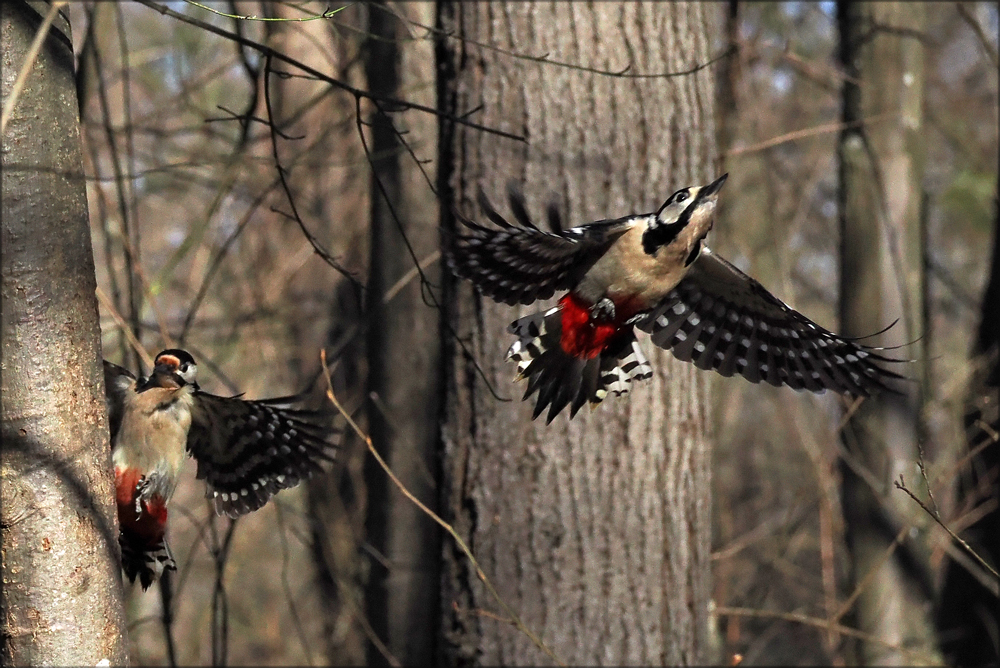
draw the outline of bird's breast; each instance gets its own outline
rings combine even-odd
[[[676,244],[661,248],[654,254],[647,254],[642,247],[642,226],[636,226],[623,235],[591,268],[573,291],[580,299],[593,304],[606,297],[612,300],[618,306],[628,305],[633,312],[645,310],[652,307],[666,296],[684,276],[686,269],[684,265],[685,249]]]
[[[155,471],[167,482],[168,489],[164,489],[164,497],[168,499],[172,491],[172,483],[182,466],[186,456],[187,437],[191,422],[191,409],[194,401],[189,391],[174,391],[156,388],[130,396],[122,420],[113,448],[112,458],[116,469],[135,469],[148,475]]]

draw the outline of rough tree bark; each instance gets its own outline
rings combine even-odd
[[[915,37],[925,25],[923,4],[845,2],[838,5],[842,65],[846,73],[843,94],[843,121],[848,124],[839,140],[841,241],[840,320],[845,336],[869,336],[897,318],[901,321],[881,338],[883,345],[903,345],[921,337],[923,269],[920,224],[922,157],[923,47]],[[886,395],[865,402],[841,433],[848,454],[842,462],[842,494],[848,549],[851,554],[854,586],[876,571],[863,587],[854,609],[859,628],[889,644],[861,642],[859,661],[866,665],[911,663],[914,655],[894,650],[891,645],[922,653],[930,661],[939,661],[929,613],[933,593],[925,549],[926,531],[913,539],[900,531],[906,524],[926,528],[928,519],[906,495],[892,487],[902,474],[912,490],[921,491],[921,476],[917,466],[922,372],[918,362],[902,370],[917,381],[901,396]],[[883,557],[895,549],[893,559]]]
[[[524,386],[510,384],[515,372],[503,359],[511,340],[505,328],[512,319],[544,304],[515,309],[478,298],[467,284],[449,286],[447,325],[458,331],[446,355],[447,405],[444,412],[444,508],[502,597],[561,660],[570,664],[703,663],[713,659],[709,640],[710,550],[710,451],[706,434],[705,376],[647,346],[656,375],[624,397],[610,399],[570,421],[564,411],[550,426],[530,419],[532,406],[519,400]],[[460,115],[479,108],[475,121],[526,137],[525,144],[446,123],[442,124],[441,198],[482,219],[471,204],[479,185],[503,211],[506,180],[517,180],[537,218],[549,193],[556,193],[568,225],[655,209],[675,188],[712,179],[716,152],[713,107],[713,78],[709,68],[673,77],[638,78],[618,77],[518,57],[539,55],[585,67],[634,74],[679,72],[711,59],[710,38],[719,28],[718,4],[496,3],[441,3],[439,27],[467,39],[444,39],[439,50],[439,94],[445,109]],[[449,662],[487,664],[536,664],[550,659],[507,620],[457,549],[447,548],[442,604]],[[478,48],[474,42],[495,46],[498,50]],[[455,222],[445,213],[445,229]]]
[[[96,284],[83,175],[69,20],[61,11],[44,42],[2,139],[2,461],[3,664],[8,665],[96,665],[102,659],[119,666],[128,660],[107,425],[105,416],[100,337],[95,291]],[[2,90],[5,104],[49,5],[43,3],[3,3],[0,31],[2,35]]]

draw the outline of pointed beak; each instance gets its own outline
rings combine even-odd
[[[728,173],[726,173],[710,184],[704,187],[704,197],[710,197],[718,193],[721,189],[728,177]]]
[[[149,377],[137,385],[136,391],[140,393],[151,388],[156,388],[177,389],[184,385],[183,380],[177,375],[174,367],[167,365],[157,365],[153,370]]]

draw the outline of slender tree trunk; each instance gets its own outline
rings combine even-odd
[[[437,208],[433,194],[396,133],[406,130],[408,142],[419,136],[423,144],[410,147],[430,158],[433,154],[434,119],[423,114],[389,114],[374,110],[371,116],[370,149],[374,158],[371,192],[371,255],[366,297],[368,361],[368,423],[373,443],[405,487],[430,508],[437,507],[438,390],[440,357],[439,312],[423,299],[438,284],[438,266],[431,257],[438,245]],[[366,532],[369,542],[385,559],[371,562],[367,598],[369,620],[391,655],[406,665],[429,665],[433,662],[439,617],[440,530],[436,523],[394,487],[371,456],[366,461],[368,508]],[[368,12],[370,38],[366,46],[366,72],[369,88],[375,94],[433,104],[433,87],[420,85],[433,80],[433,53],[429,42],[408,43],[402,40],[406,26],[394,12],[399,10],[425,26],[433,21],[433,5],[417,4],[392,10],[387,6],[369,5]],[[369,660],[380,666],[387,657],[374,647],[369,650]],[[421,274],[414,273],[416,265],[424,265]]]
[[[279,140],[279,152],[303,220],[320,241],[346,267],[356,268],[363,276],[368,256],[368,173],[354,123],[341,122],[354,119],[355,99],[330,93],[327,82],[297,77],[285,78],[272,73],[268,83],[274,122],[287,136],[302,137],[291,141]],[[295,603],[301,617],[318,616],[324,656],[313,661],[331,666],[354,666],[366,663],[368,637],[364,609],[364,531],[366,494],[362,470],[368,451],[349,429],[342,434],[335,467],[306,481],[311,554],[315,569],[315,590]],[[321,347],[327,352],[335,393],[346,406],[356,406],[363,387],[366,359],[361,287],[327,266],[297,273],[287,292],[300,297],[272,335],[283,356],[274,363],[287,364],[295,382],[316,372]],[[264,24],[263,41],[300,62],[322,62],[329,75],[364,88],[363,71],[355,61],[364,38],[360,33],[342,31],[323,21],[296,21],[302,14],[297,4],[263,3],[261,8],[284,21]],[[304,242],[301,230],[295,225],[262,228],[260,243],[287,257]],[[357,25],[365,6],[356,3],[337,15],[344,25]],[[270,143],[250,142],[245,150],[263,161],[272,160]],[[264,117],[267,112],[260,61],[255,114]],[[325,380],[315,384],[321,404],[332,410],[325,396]],[[283,211],[287,204],[281,193],[272,202]]]
[[[118,665],[128,662],[107,424],[105,415],[95,275],[87,213],[69,23],[64,12],[57,14],[20,95],[2,139],[2,461],[3,664],[8,665],[96,665],[103,660]],[[2,83],[4,104],[11,97],[13,85],[49,5],[44,3],[4,2],[0,27],[3,54]]]
[[[845,2],[838,6],[842,63],[847,74],[843,95],[843,120],[850,125],[842,133],[839,145],[841,189],[841,329],[846,336],[868,336],[899,317],[901,321],[881,338],[884,345],[901,345],[921,338],[923,269],[920,226],[922,155],[923,47],[913,35],[924,29],[924,5]],[[917,465],[921,392],[919,382],[904,396],[884,395],[864,403],[842,432],[848,456],[843,460],[843,500],[848,548],[852,558],[854,587],[865,581],[854,610],[859,628],[891,645],[922,653],[932,661],[939,660],[928,612],[933,593],[923,536],[911,540],[904,526],[926,527],[929,518],[904,494],[892,487],[901,476],[914,491],[924,490]],[[912,662],[911,656],[872,642],[861,642],[861,664],[896,664]],[[923,378],[919,362],[902,369],[912,378]]]
[[[705,376],[659,351],[648,350],[657,373],[651,380],[570,420],[565,412],[549,425],[534,421],[504,355],[511,341],[505,327],[513,319],[545,304],[515,309],[478,298],[467,284],[450,286],[447,325],[456,330],[447,359],[447,402],[444,423],[444,511],[470,545],[500,596],[562,661],[572,664],[704,663],[714,658],[709,637],[710,553],[710,452],[706,435]],[[569,225],[655,209],[677,187],[710,180],[716,154],[711,70],[671,77],[626,78],[526,60],[519,55],[539,56],[612,72],[657,73],[686,70],[711,58],[711,37],[719,28],[718,4],[614,3],[441,3],[439,27],[469,40],[445,40],[439,53],[440,96],[444,109],[460,115],[476,109],[475,121],[526,137],[524,143],[445,123],[442,128],[441,197],[479,218],[471,205],[478,185],[497,203],[509,178],[518,180],[537,218],[548,195],[555,193]],[[450,661],[489,664],[535,664],[551,660],[507,620],[458,549],[448,548],[442,600]],[[473,42],[489,43],[499,50],[479,49]],[[446,230],[455,221],[445,214]]]
[[[998,183],[991,267],[983,297],[979,326],[970,357],[973,371],[967,392],[964,422],[969,453],[975,453],[959,478],[959,504],[969,512],[976,508],[992,507],[960,535],[985,560],[996,568],[1000,561],[1000,478],[1000,316],[1000,183]],[[941,634],[942,648],[949,665],[966,666],[997,665],[1000,661],[1000,619],[995,580],[992,592],[989,587],[992,576],[970,559],[948,559],[936,620]],[[958,557],[966,557],[962,551],[956,551]]]

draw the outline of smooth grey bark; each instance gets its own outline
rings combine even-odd
[[[562,661],[571,664],[698,664],[714,659],[709,636],[711,493],[704,375],[647,345],[655,377],[571,420],[565,412],[549,425],[531,419],[531,402],[520,402],[523,386],[511,384],[515,369],[503,360],[511,339],[505,328],[517,316],[547,306],[543,303],[516,309],[479,298],[465,283],[449,286],[447,324],[458,332],[445,356],[448,386],[444,420],[444,511],[469,544],[502,598]],[[676,188],[712,179],[716,154],[713,77],[709,69],[674,77],[625,78],[518,58],[527,54],[613,72],[655,73],[684,71],[711,58],[710,36],[719,29],[719,5],[694,3],[441,3],[438,27],[463,38],[442,41],[439,53],[439,94],[444,110],[460,115],[477,108],[476,122],[526,137],[525,143],[442,123],[441,199],[482,220],[472,203],[479,185],[503,212],[506,180],[515,178],[527,196],[529,210],[540,220],[546,198],[555,192],[567,226],[654,209]],[[446,542],[442,604],[449,662],[487,664],[538,664],[551,659],[509,622],[458,550]],[[456,222],[445,212],[445,230]]]
[[[840,319],[844,336],[868,336],[900,317],[899,323],[880,338],[880,345],[902,345],[918,339],[923,321],[923,257],[920,210],[923,163],[922,113],[924,70],[924,48],[915,37],[925,26],[925,6],[900,3],[839,3],[838,7],[842,63],[846,73],[843,94],[843,120],[848,125],[839,138],[841,242]],[[859,661],[866,665],[895,665],[914,662],[914,655],[891,647],[902,647],[932,662],[940,662],[930,617],[930,602],[933,592],[927,559],[925,531],[914,537],[901,530],[909,524],[925,530],[929,520],[907,496],[892,486],[903,475],[908,486],[919,493],[923,486],[917,466],[922,373],[919,361],[901,370],[919,382],[903,387],[905,396],[884,394],[863,404],[841,433],[848,456],[842,461],[842,494],[847,542],[852,564],[853,588],[875,568],[876,572],[859,594],[853,612],[860,629],[888,643],[859,642]],[[895,555],[885,560],[887,550]]]
[[[436,132],[434,119],[423,114],[374,109],[369,119],[373,174],[370,184],[370,258],[366,300],[368,378],[367,417],[373,444],[405,487],[432,510],[437,508],[440,337],[439,314],[429,301],[429,285],[438,285],[438,263],[431,261],[438,245],[438,214],[434,195],[396,133],[403,131],[415,150],[431,158]],[[367,540],[385,559],[371,561],[367,594],[367,613],[374,633],[382,640],[390,654],[405,665],[432,665],[439,621],[440,527],[396,488],[371,456],[365,466],[368,492]],[[432,106],[433,87],[422,85],[434,80],[433,53],[430,43],[404,41],[406,26],[394,12],[403,12],[424,26],[433,22],[433,4],[418,4],[405,7],[368,6],[369,38],[365,46],[365,69],[369,90],[379,96],[412,99]],[[369,662],[380,665],[388,661],[382,650],[370,645]],[[425,264],[421,276],[413,273],[417,264]]]
[[[95,294],[96,283],[87,211],[69,24],[65,9],[56,19],[27,80],[2,139],[2,437],[2,489],[3,663],[10,665],[96,665],[101,659],[120,666],[128,661],[109,444],[105,412],[99,323]],[[4,2],[0,20],[3,100],[7,98],[48,5],[44,3]]]

